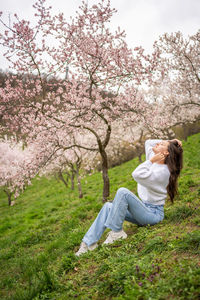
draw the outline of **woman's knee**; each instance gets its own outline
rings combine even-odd
[[[112,202],[106,202],[103,206],[103,208],[107,210],[108,209],[109,211],[112,206],[113,205]]]
[[[118,189],[117,192],[119,194],[125,194],[130,191],[126,188],[122,187]]]

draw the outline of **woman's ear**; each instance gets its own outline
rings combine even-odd
[[[166,152],[165,150],[164,155],[166,158],[169,154],[169,152],[167,151]]]

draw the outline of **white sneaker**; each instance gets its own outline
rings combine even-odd
[[[87,251],[91,251],[95,249],[95,248],[99,246],[97,245],[99,244],[95,243],[90,246],[87,246],[86,243],[82,242],[79,249],[75,254],[76,256],[80,256],[82,254],[86,253]]]
[[[120,239],[124,239],[127,238],[127,234],[122,230],[118,232],[112,231],[110,231],[106,239],[103,244],[111,244],[115,241]]]

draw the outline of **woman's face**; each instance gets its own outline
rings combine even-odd
[[[152,148],[155,154],[160,153],[164,154],[166,157],[169,153],[168,150],[169,142],[167,141],[163,141],[158,143],[157,142],[156,146],[155,146]]]

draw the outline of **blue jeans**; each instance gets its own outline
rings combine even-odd
[[[98,215],[93,223],[81,241],[85,242],[89,246],[98,241],[107,227],[114,231],[118,231],[122,230],[122,226],[124,221],[125,220],[138,225],[143,226],[148,224],[153,225],[158,223],[164,219],[164,205],[155,205],[148,203],[143,202],[134,194],[126,188],[119,188],[116,194],[113,202],[108,202],[104,204]]]

